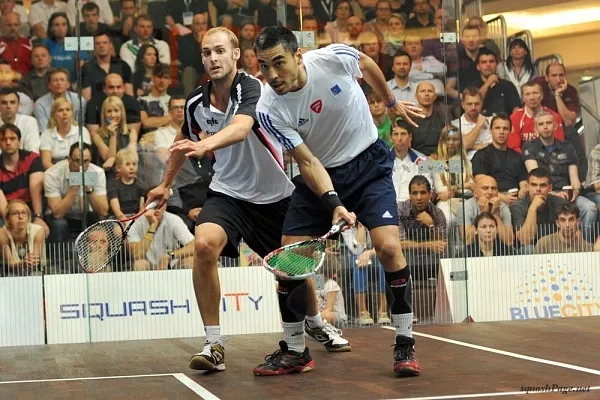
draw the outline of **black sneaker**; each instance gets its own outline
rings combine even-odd
[[[253,369],[253,373],[257,376],[263,376],[282,375],[286,374],[307,372],[311,370],[316,366],[309,353],[309,349],[306,347],[303,353],[288,350],[287,342],[283,341],[279,342],[280,349],[265,357],[265,363],[262,364]]]
[[[415,342],[414,338],[398,335],[396,338],[396,343],[394,346],[394,364],[393,371],[400,376],[413,376],[418,375],[422,372],[420,366],[414,355],[415,353],[414,346]]]
[[[305,337],[311,340],[322,344],[327,351],[332,352],[347,352],[352,350],[348,340],[342,337],[342,331],[338,329],[326,322],[324,326],[320,328],[311,328],[305,319]]]
[[[189,368],[202,371],[221,371],[225,370],[224,357],[224,346],[220,343],[211,343],[206,341],[202,352],[193,355],[189,364]]]

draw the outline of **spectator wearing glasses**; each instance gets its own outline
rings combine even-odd
[[[371,32],[375,33],[378,39],[379,43],[383,43],[385,35],[388,29],[388,20],[392,13],[391,2],[388,0],[378,0],[375,11],[376,17],[372,20],[365,23],[363,28],[363,32]]]

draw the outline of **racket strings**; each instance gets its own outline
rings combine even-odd
[[[122,227],[118,221],[103,221],[103,223],[94,225],[84,232],[76,243],[76,249],[80,263],[87,272],[96,272],[102,269],[111,262],[114,257],[120,250],[123,244]]]
[[[296,276],[314,272],[322,262],[325,249],[325,243],[321,241],[311,242],[284,250],[272,256],[267,262],[270,267],[291,276]]]

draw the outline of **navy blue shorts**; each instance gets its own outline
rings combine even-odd
[[[351,161],[338,167],[327,169],[334,187],[344,206],[351,212],[356,213],[358,219],[369,231],[380,226],[398,225],[396,194],[392,179],[395,158],[390,155],[389,147],[379,139]],[[291,236],[321,236],[330,230],[332,222],[332,216],[321,202],[320,198],[311,191],[299,174],[292,180],[296,187],[291,197],[291,201],[284,221],[283,234]]]

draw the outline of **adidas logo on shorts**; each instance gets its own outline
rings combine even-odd
[[[388,211],[386,211],[382,216],[382,218],[390,219],[393,218],[392,214]]]

